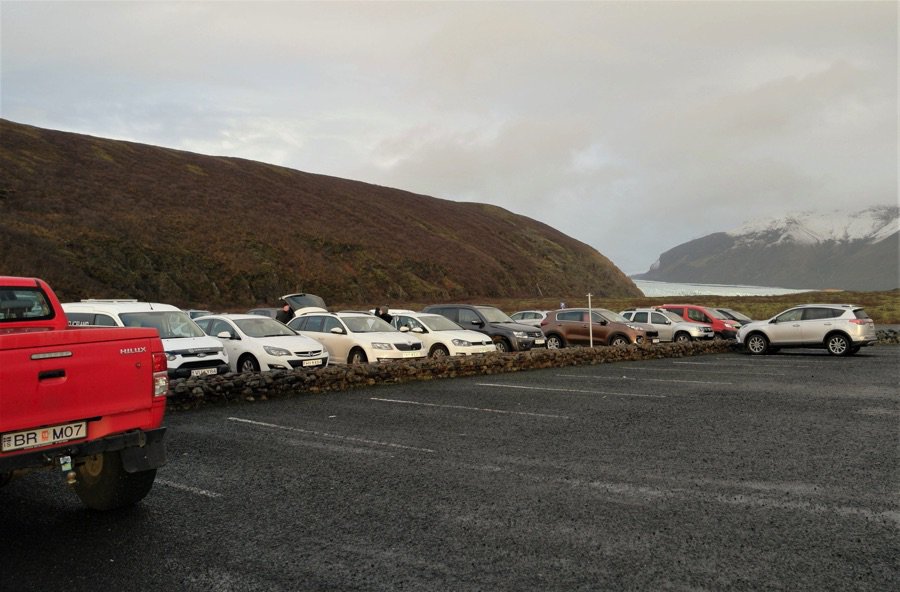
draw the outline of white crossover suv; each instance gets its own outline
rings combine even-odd
[[[862,347],[874,344],[877,340],[874,322],[861,307],[848,304],[807,304],[791,308],[766,321],[756,321],[742,326],[737,333],[737,339],[751,355],[771,354],[781,348],[823,348],[833,355],[852,355]]]

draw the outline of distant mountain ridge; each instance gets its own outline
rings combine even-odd
[[[890,290],[900,286],[900,207],[893,204],[857,210],[841,210],[794,212],[781,217],[747,222],[740,227],[726,232],[715,233],[682,244],[662,254],[646,273],[633,276],[639,279],[662,281],[773,286],[788,288],[863,290],[867,291]]]
[[[320,295],[331,305],[368,305],[500,298],[569,297],[590,292],[612,298],[642,295],[628,277],[598,251],[538,221],[490,205],[458,202],[236,158],[218,157],[33,127],[0,119],[0,274],[38,276],[48,279],[62,298],[133,298],[193,306],[237,309],[274,302],[281,294],[306,291]]]

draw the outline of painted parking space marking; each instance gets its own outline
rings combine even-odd
[[[248,425],[273,429],[325,438],[341,440],[345,442],[366,444],[371,445],[406,450],[429,453],[435,453],[436,451],[432,449],[422,448],[394,443],[366,439],[299,428],[240,418],[230,417],[227,420]]]
[[[384,402],[420,406],[462,410],[492,413],[529,416],[547,418],[570,419],[568,416],[560,415],[505,410],[497,409],[438,404],[406,400],[375,398],[374,397],[369,400]]]
[[[157,478],[154,483],[167,487],[201,496],[212,498],[218,498],[222,496],[222,494],[174,482]]]
[[[723,370],[719,371],[683,368],[674,368],[670,366],[629,366],[630,370],[652,371],[663,372],[688,372],[694,374],[723,374],[731,376],[737,373],[750,373],[755,374],[755,372],[737,370],[727,371]],[[766,371],[764,373],[768,376],[784,376],[788,374],[784,373]]]
[[[735,384],[733,382],[721,381],[682,380],[639,377],[630,377],[626,375],[618,376],[603,375],[595,376],[591,376],[567,374],[557,374],[556,377],[575,379],[610,380],[621,380],[654,382],[673,383],[696,384],[725,385]]]
[[[722,367],[742,367],[757,368],[761,365],[757,363],[733,363],[729,361],[717,362],[701,362],[679,361],[673,361],[672,364],[679,365],[705,366]],[[818,366],[821,364],[813,363],[802,363],[784,362],[792,367],[811,366]],[[758,361],[763,363],[767,361],[762,359]]]
[[[555,388],[493,383],[477,383],[477,386],[526,390],[549,392],[554,392],[611,396],[635,397],[640,398],[666,398],[666,395],[656,395],[632,393],[625,393],[604,391],[590,390]]]

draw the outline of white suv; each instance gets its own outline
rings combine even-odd
[[[772,353],[781,348],[803,347],[808,348],[825,348],[831,355],[852,355],[862,347],[874,344],[877,340],[874,322],[861,307],[847,304],[808,304],[789,309],[766,321],[756,321],[742,326],[738,331],[737,340],[753,355]]]
[[[157,303],[139,302],[135,300],[112,300],[91,299],[62,304],[70,326],[97,326],[148,327],[155,328],[158,332],[168,359],[168,373],[170,378],[178,378],[225,373],[229,371],[228,357],[220,341],[206,335],[187,313],[172,305]]]

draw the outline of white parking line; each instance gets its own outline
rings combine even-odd
[[[348,442],[360,443],[399,449],[430,453],[434,453],[436,450],[415,447],[388,442],[376,441],[317,431],[298,428],[239,418],[229,417],[228,420],[240,423],[298,433],[320,437],[336,439]]]
[[[610,380],[621,380],[642,381],[672,383],[699,384],[722,385],[729,385],[735,383],[724,381],[709,381],[687,380],[658,379],[642,377],[614,376],[603,375],[597,376],[567,375],[565,374],[556,374],[557,377],[577,379]]]
[[[655,395],[628,393],[624,393],[600,391],[591,390],[569,389],[552,388],[505,384],[487,383],[478,383],[477,386],[504,388],[539,391],[554,392],[572,393],[581,394],[595,394],[611,396],[637,397],[642,398],[666,398],[666,395]]]
[[[431,407],[483,412],[502,414],[519,415],[538,417],[566,419],[570,419],[568,416],[514,411],[495,409],[471,407],[452,405],[445,405],[404,400],[376,398],[373,397],[369,400],[384,402],[404,404]]]
[[[206,490],[165,480],[156,478],[155,483],[158,484],[175,489],[188,492],[197,495],[213,498],[221,497],[220,493],[213,492]]]
[[[630,370],[652,371],[667,372],[689,372],[693,374],[724,374],[732,376],[737,372],[740,372],[745,374],[749,371],[736,370],[730,371],[714,371],[683,368],[673,368],[669,366],[646,367],[636,366],[629,366]],[[785,376],[785,373],[773,372],[765,370],[765,374],[771,376]]]
[[[698,362],[678,361],[674,361],[673,364],[703,366],[726,367],[743,367],[758,368],[760,364],[754,363],[733,363],[725,361],[717,363],[715,362]],[[819,366],[819,364],[790,363],[790,367],[813,366]],[[761,363],[764,360],[760,360]]]

